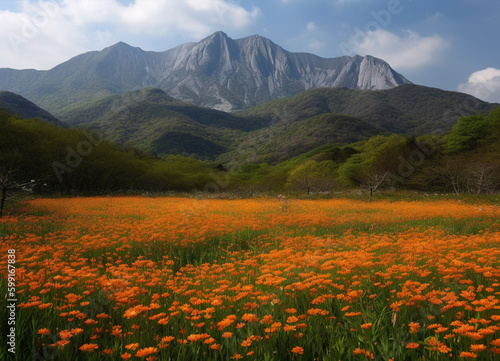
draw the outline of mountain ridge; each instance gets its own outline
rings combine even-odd
[[[23,119],[38,118],[42,120],[59,126],[66,127],[67,125],[51,114],[27,99],[19,95],[12,92],[4,91],[0,91],[0,110],[4,110],[11,115],[16,115]]]
[[[15,92],[31,100],[56,115],[73,103],[148,87],[157,87],[176,98],[202,106],[225,111],[232,111],[249,107],[274,99],[288,97],[310,88],[342,86],[358,89],[385,89],[410,82],[400,74],[396,72],[385,61],[369,56],[323,58],[313,54],[289,52],[265,37],[255,35],[239,39],[232,39],[224,33],[219,31],[197,42],[185,43],[163,52],[148,51],[120,42],[99,51],[91,51],[76,56],[47,71],[0,69],[0,89]]]
[[[500,105],[483,102],[469,95],[410,84],[390,89],[377,91],[342,88],[317,88],[304,91],[290,98],[274,100],[240,112],[229,113],[201,107],[172,98],[161,89],[151,88],[108,97],[92,102],[77,104],[60,117],[68,124],[81,127],[103,127],[109,130],[110,138],[120,143],[138,147],[156,154],[181,154],[210,159],[216,159],[227,165],[266,161],[271,164],[308,151],[319,145],[330,144],[343,145],[369,138],[374,135],[395,133],[405,136],[417,136],[450,130],[460,116],[478,113],[486,114]],[[449,111],[455,104],[476,104],[474,112]]]

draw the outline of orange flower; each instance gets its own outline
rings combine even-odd
[[[188,336],[187,339],[188,340],[192,342],[196,342],[202,340],[203,340],[210,337],[208,334],[192,334]]]
[[[166,336],[162,338],[161,341],[168,343],[172,342],[175,338],[174,336]]]
[[[122,334],[122,330],[120,325],[116,325],[112,327],[112,335],[115,336],[121,336]]]
[[[158,324],[164,325],[168,324],[169,321],[169,317],[168,316],[164,318],[163,318],[159,320],[158,319]]]
[[[46,328],[41,328],[43,329],[38,330],[37,334],[43,335],[47,335],[51,333],[51,331],[50,330]]]
[[[302,355],[304,351],[304,349],[302,347],[296,346],[293,348],[292,349],[292,353],[298,354]]]
[[[233,359],[240,359],[244,357],[240,354],[235,354],[233,357]]]
[[[78,348],[82,351],[91,352],[99,348],[97,344],[85,344],[81,346]]]
[[[127,353],[122,354],[120,357],[125,360],[129,359],[133,356],[131,354],[126,352]]]
[[[247,322],[258,322],[259,320],[255,314],[244,314],[241,319]]]
[[[61,339],[67,339],[72,337],[73,335],[70,331],[66,330],[63,330],[59,332],[59,335]]]
[[[484,350],[488,347],[486,345],[480,344],[473,344],[471,345],[470,346],[470,351],[475,352],[479,352]]]
[[[446,346],[443,342],[438,341],[436,337],[430,337],[432,338],[428,339],[427,344],[431,347],[426,347],[432,351],[438,351],[442,353],[447,353],[452,350]]]
[[[266,315],[264,316],[263,316],[260,322],[260,323],[265,324],[269,324],[273,323],[273,316],[271,315]]]
[[[228,339],[232,337],[233,333],[231,332],[224,332],[222,335],[223,338]]]
[[[137,351],[135,355],[137,357],[144,357],[158,352],[158,349],[154,347],[147,347],[149,348],[144,348]]]
[[[460,357],[467,358],[477,358],[477,354],[476,354],[472,352],[466,352],[464,351],[460,353]]]
[[[420,345],[418,343],[414,342],[411,342],[407,344],[406,347],[406,348],[411,349],[415,349],[419,347]]]
[[[125,345],[125,348],[129,350],[135,350],[139,347],[139,343],[133,343],[131,344]]]
[[[364,323],[366,324],[362,324],[361,327],[363,329],[370,329],[372,327],[372,323]]]
[[[62,339],[64,340],[60,340],[56,342],[56,345],[62,347],[63,347],[68,344],[70,343],[70,341],[66,339]]]
[[[417,333],[418,331],[421,327],[422,326],[418,323],[411,322],[411,323],[407,325],[410,327],[410,333]]]
[[[359,312],[349,312],[344,314],[346,315],[344,316],[349,317],[359,316],[363,313]]]
[[[79,334],[83,333],[83,329],[79,328],[75,328],[70,331],[74,336]]]

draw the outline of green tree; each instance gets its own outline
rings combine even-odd
[[[301,189],[306,190],[307,194],[320,191],[329,191],[334,187],[337,166],[333,161],[327,160],[319,162],[309,159],[291,171],[287,181],[287,186],[293,189]]]
[[[488,134],[489,126],[489,120],[485,117],[481,115],[473,115],[465,117],[461,117],[453,127],[448,137],[447,146],[447,152],[459,152],[476,148],[479,145],[484,142]]]

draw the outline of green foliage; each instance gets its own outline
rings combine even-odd
[[[0,107],[9,114],[13,115],[17,115],[22,118],[39,118],[50,123],[62,126],[65,125],[61,121],[46,111],[40,108],[36,105],[23,97],[14,93],[6,91],[0,91]]]
[[[500,187],[500,107],[485,116],[479,115],[462,117],[449,133],[439,136],[410,137],[394,134],[390,135],[362,120],[342,114],[325,113],[300,120],[275,121],[271,127],[256,130],[244,122],[250,119],[259,119],[257,128],[266,122],[266,105],[247,112],[259,110],[258,114],[241,116],[229,115],[217,120],[218,112],[208,115],[202,108],[187,106],[155,89],[146,89],[132,96],[144,99],[133,107],[126,107],[130,94],[97,102],[96,113],[102,112],[102,119],[115,119],[113,133],[119,141],[131,136],[141,147],[137,148],[104,140],[100,128],[76,129],[63,128],[37,119],[21,119],[0,108],[0,127],[6,136],[0,137],[0,169],[16,169],[23,179],[45,179],[47,191],[66,192],[75,191],[84,193],[138,190],[153,191],[240,191],[250,195],[260,191],[280,192],[284,191],[319,192],[346,187],[368,186],[389,172],[393,185],[425,191],[466,192],[480,194],[496,192]],[[334,89],[330,90],[318,89],[295,97],[296,110],[302,116],[334,108],[329,92],[348,94],[345,90]],[[360,101],[366,101],[373,95],[369,92],[351,92]],[[287,100],[273,101],[273,105],[288,113]],[[218,160],[213,164],[198,158],[213,159]],[[144,115],[148,117],[144,122],[134,121]],[[214,166],[220,162],[224,166],[220,171]],[[109,113],[110,106],[117,111]],[[347,141],[356,143],[341,145]]]
[[[414,147],[414,139],[395,135],[387,136],[379,135],[371,138],[360,147],[360,153],[354,155],[339,167],[339,177],[342,182],[347,185],[361,185],[374,175],[381,175],[387,172],[394,174],[398,174],[399,168],[403,158],[409,154]]]
[[[338,113],[347,114],[362,120],[374,126],[393,133],[413,135],[422,135],[432,132],[437,129],[449,130],[457,119],[464,114],[486,114],[495,109],[497,105],[483,102],[469,95],[432,88],[410,84],[405,84],[392,89],[382,91],[356,90],[344,88],[319,88],[307,90],[287,99],[275,100],[240,112],[240,116],[251,116],[263,118],[270,120],[278,118],[282,120],[291,121],[301,120],[327,113]],[[457,109],[456,104],[468,104],[468,106]]]
[[[135,149],[126,149],[103,139],[101,133],[62,128],[36,119],[19,119],[4,112],[0,112],[0,124],[3,133],[9,136],[0,137],[0,168],[15,170],[24,179],[42,179],[46,185],[42,190],[65,192],[71,191],[86,192],[102,192],[131,190],[180,191],[188,191],[202,188],[211,181],[210,174],[214,171],[214,167],[200,160],[179,156],[160,159]]]
[[[498,108],[491,112],[486,116],[486,120],[488,123],[488,128],[487,141],[490,143],[499,143],[500,141],[500,107],[498,107]]]
[[[453,127],[448,137],[447,148],[448,152],[458,152],[473,149],[485,141],[488,134],[489,126],[489,119],[481,115],[472,115],[470,116],[460,118]]]
[[[251,118],[244,119],[228,113],[200,107],[174,99],[159,89],[151,88],[147,88],[139,90],[111,96],[96,100],[91,100],[71,105],[59,113],[62,119],[73,126],[97,128],[101,129],[112,139],[118,143],[136,147],[154,154],[179,154],[196,157],[202,159],[214,159],[224,152],[247,132],[257,129],[265,125],[261,121]]]
[[[309,194],[312,190],[313,192],[330,191],[334,187],[336,174],[335,173],[338,165],[331,160],[324,160],[320,162],[310,159],[292,170],[289,175],[287,181],[287,187],[293,189],[305,190]]]

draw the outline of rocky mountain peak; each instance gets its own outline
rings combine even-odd
[[[187,43],[163,52],[151,52],[120,42],[103,50],[82,54],[45,72],[0,69],[0,89],[13,91],[30,98],[54,113],[75,101],[82,101],[109,94],[116,94],[150,86],[160,88],[173,97],[199,105],[225,111],[231,111],[259,104],[273,99],[291,96],[307,89],[319,87],[346,87],[354,89],[387,89],[410,82],[395,71],[383,60],[368,56],[324,58],[312,54],[288,52],[267,38],[257,35],[234,40],[221,30],[195,43]]]

